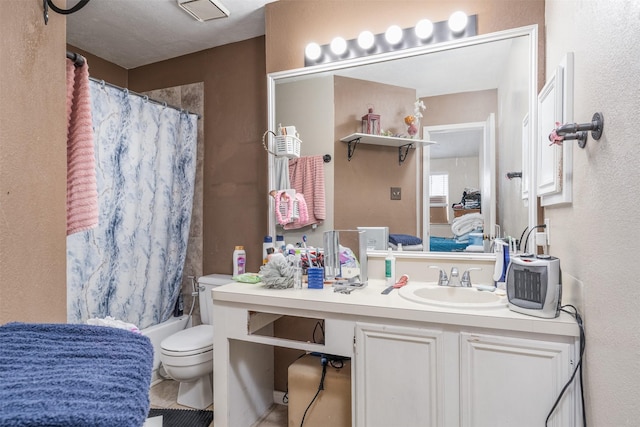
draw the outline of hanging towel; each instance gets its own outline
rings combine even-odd
[[[292,188],[290,183],[289,172],[289,159],[285,157],[277,157],[274,159],[275,181],[276,190],[283,190]]]
[[[295,189],[297,193],[301,193],[305,200],[308,214],[308,221],[297,221],[293,223],[284,225],[284,229],[298,229],[310,225],[317,224],[326,219],[325,185],[324,166],[323,156],[308,156],[289,160],[289,175],[291,184],[291,188]]]
[[[67,59],[67,121],[68,125],[67,142],[67,235],[93,228],[98,225],[98,202],[92,122],[88,64],[85,63],[77,68],[72,60]]]

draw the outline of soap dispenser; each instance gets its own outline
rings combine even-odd
[[[385,259],[385,275],[387,286],[392,286],[395,282],[395,256],[394,256],[391,248],[389,248],[388,253]]]

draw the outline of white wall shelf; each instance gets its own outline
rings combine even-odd
[[[362,133],[354,133],[340,139],[339,140],[348,144],[348,150],[347,154],[348,158],[350,162],[356,147],[360,143],[374,145],[378,145],[398,148],[398,155],[399,163],[402,164],[408,154],[408,150],[416,144],[427,145],[434,144],[436,142],[417,139],[366,134]]]

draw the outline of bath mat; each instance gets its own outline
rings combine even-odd
[[[162,416],[163,420],[162,427],[209,427],[213,419],[213,411],[203,410],[168,409],[150,409],[148,418]]]

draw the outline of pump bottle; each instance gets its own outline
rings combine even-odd
[[[392,252],[392,248],[388,248],[388,253],[385,259],[385,276],[388,287],[395,283],[395,257]]]

